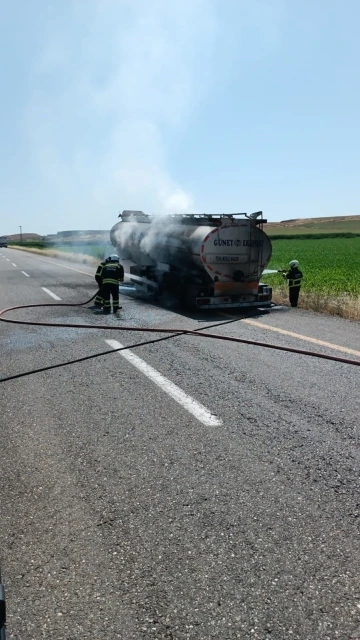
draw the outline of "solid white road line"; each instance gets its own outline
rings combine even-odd
[[[30,277],[29,274],[24,271],[21,271],[21,273],[28,277]]]
[[[326,347],[330,349],[339,351],[353,355],[360,356],[360,351],[356,350],[346,347],[331,343],[325,341],[300,334],[256,321],[249,319],[244,319],[240,322],[255,326],[275,332],[302,340],[315,344]]]
[[[12,262],[12,266],[17,267],[17,265],[13,263]]]
[[[48,289],[44,287],[41,287],[46,293],[56,300],[60,301],[62,299],[59,297]]]
[[[140,371],[157,385],[185,409],[196,417],[201,422],[207,426],[220,426],[223,422],[216,416],[177,386],[140,358],[129,350],[118,352],[121,356],[135,366]],[[116,340],[106,340],[105,342],[114,349],[119,349],[124,346]]]

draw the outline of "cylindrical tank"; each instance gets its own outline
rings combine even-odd
[[[111,241],[123,260],[130,260],[140,266],[155,266],[160,263],[181,269],[197,266],[205,269],[213,280],[221,282],[258,282],[270,259],[272,250],[270,239],[257,225],[255,220],[247,217],[241,219],[217,218],[218,222],[197,225],[184,217],[179,221],[175,218],[150,218],[143,221],[125,220],[116,224],[110,231]]]

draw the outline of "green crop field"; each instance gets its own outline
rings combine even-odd
[[[102,260],[106,252],[112,252],[112,245],[96,244],[90,244],[80,243],[78,244],[74,244],[70,246],[56,246],[56,251],[61,251],[67,253],[71,253],[86,254],[91,256]]]
[[[77,255],[87,255],[99,259],[103,259],[106,254],[114,252],[110,241],[106,243],[100,241],[92,243],[84,242],[64,244],[47,243],[40,240],[31,240],[24,242],[20,245],[15,242],[10,242],[8,246],[20,246],[26,249],[37,249],[47,251],[55,251],[59,253],[63,253]]]
[[[360,296],[360,237],[348,238],[301,239],[284,239],[272,241],[273,249],[272,259],[268,266],[269,269],[286,269],[290,260],[297,259],[304,275],[302,291],[307,292],[338,296],[346,294],[353,296]],[[268,274],[265,280],[275,288],[278,288],[283,282],[281,274]]]

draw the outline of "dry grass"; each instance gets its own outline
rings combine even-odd
[[[53,249],[46,249],[26,248],[19,246],[14,246],[10,247],[17,250],[18,250],[32,253],[49,257],[60,258],[63,260],[72,262],[76,263],[87,264],[93,266],[99,264],[99,260],[92,256],[86,254],[67,252],[59,250]]]
[[[305,309],[327,314],[334,315],[353,320],[360,320],[360,296],[356,297],[347,295],[337,296],[333,296],[325,294],[311,292],[305,292],[301,291],[299,299],[299,308]],[[288,291],[285,287],[273,290],[273,301],[278,304],[285,304],[289,306]]]
[[[275,234],[294,234],[299,235],[313,233],[344,233],[348,232],[353,233],[360,233],[360,215],[344,216],[328,217],[310,218],[296,219],[279,222],[269,222],[264,225],[264,231],[270,235]]]

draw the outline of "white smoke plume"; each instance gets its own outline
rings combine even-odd
[[[154,216],[149,223],[138,223],[135,216],[130,216],[128,220],[119,224],[114,233],[117,248],[120,253],[126,252],[126,248],[131,242],[135,241],[138,246],[139,250],[145,254],[149,255],[161,239],[162,244],[166,243],[166,238],[170,237],[174,231],[178,229],[178,223],[166,216]]]
[[[44,22],[30,79],[31,99],[27,109],[26,125],[32,156],[31,160],[37,174],[46,184],[46,191],[37,188],[39,213],[50,208],[44,194],[51,192],[51,212],[58,228],[87,228],[101,224],[108,228],[112,227],[115,212],[121,209],[140,209],[158,214],[191,212],[194,206],[192,194],[172,175],[170,157],[190,117],[204,98],[209,82],[211,57],[215,41],[215,9],[217,0],[138,0],[88,0],[79,3],[63,0],[61,19],[54,3],[44,15]],[[44,86],[51,86],[51,92],[42,90]]]

